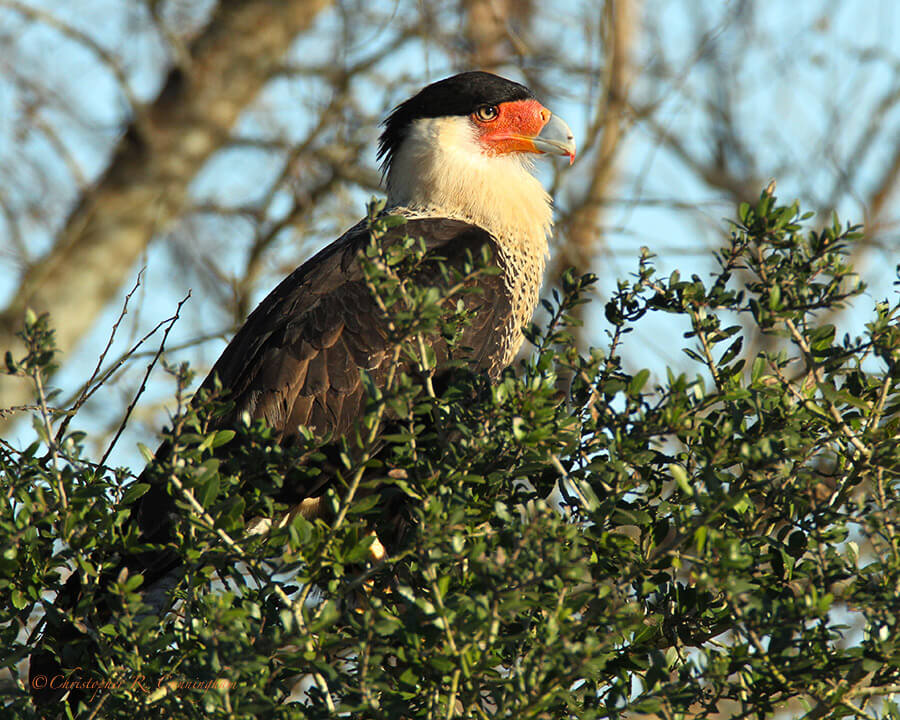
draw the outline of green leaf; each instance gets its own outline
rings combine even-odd
[[[637,397],[640,393],[649,378],[650,373],[649,369],[642,369],[635,374],[628,386],[627,394],[633,397]]]
[[[150,484],[146,483],[134,483],[127,489],[122,498],[122,505],[127,506],[132,504],[136,500],[144,495],[150,488]]]
[[[348,513],[352,515],[361,515],[368,512],[377,505],[381,499],[379,495],[375,494],[372,494],[367,496],[359,498],[355,498],[353,502],[348,509]]]
[[[681,465],[674,463],[668,465],[669,471],[679,488],[687,495],[692,497],[694,494],[694,490],[690,483],[687,473]]]
[[[16,610],[23,610],[28,604],[27,599],[18,589],[14,589],[11,594],[11,600],[13,605]]]
[[[224,429],[216,432],[212,444],[212,448],[218,448],[230,442],[235,437],[235,430]]]
[[[321,632],[336,622],[340,615],[335,602],[331,600],[326,600],[319,608],[314,616],[309,623],[309,630],[312,632]]]

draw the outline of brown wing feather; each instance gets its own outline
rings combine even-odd
[[[235,403],[235,415],[221,424],[231,424],[246,411],[253,419],[262,418],[282,437],[291,437],[302,424],[319,436],[340,436],[349,430],[365,408],[366,392],[359,371],[366,370],[377,387],[384,384],[392,355],[386,337],[385,322],[364,281],[360,252],[368,243],[368,232],[362,222],[293,272],[273,290],[251,314],[216,363],[203,385],[210,388],[216,375]],[[478,294],[462,294],[463,304],[474,313],[472,323],[464,330],[461,345],[470,349],[463,353],[474,365],[496,374],[506,332],[512,319],[510,299],[500,274],[480,277]],[[485,246],[497,257],[493,239],[485,230],[462,221],[445,219],[414,219],[388,233],[380,242],[395,242],[405,234],[423,239],[427,251],[449,265],[461,265],[467,256],[478,258]],[[164,542],[172,500],[162,488],[156,485],[138,501],[137,516],[144,537]],[[416,280],[425,283],[440,283],[436,262]],[[433,345],[439,363],[447,359],[446,343],[437,338]],[[297,497],[303,497],[305,488],[294,488]]]
[[[358,417],[365,393],[359,370],[380,371],[391,356],[386,338],[386,323],[364,282],[359,253],[368,241],[366,228],[358,225],[283,281],[251,315],[213,368],[208,383],[216,373],[225,388],[230,388],[238,413],[246,411],[254,418],[263,418],[283,436],[295,435],[298,424],[305,424],[318,435],[345,433]],[[479,281],[480,293],[462,295],[465,306],[474,311],[472,324],[465,330],[462,343],[472,349],[469,357],[484,368],[498,349],[497,335],[509,321],[510,304],[500,276],[486,276]],[[424,239],[427,251],[451,265],[461,263],[467,252],[477,257],[485,245],[494,250],[492,237],[482,229],[462,221],[441,219],[418,219],[391,231],[381,242],[390,243],[406,234]],[[438,282],[436,264],[431,278],[423,276],[420,281]]]

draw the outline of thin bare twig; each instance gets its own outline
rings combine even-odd
[[[175,314],[160,324],[168,323],[165,330],[158,349],[148,366],[140,386],[132,401],[129,405],[121,422],[111,442],[100,461],[101,466],[105,464],[109,455],[117,443],[138,400],[146,389],[147,382],[152,371],[165,349],[165,344],[170,331],[180,316],[181,308],[192,295],[189,290],[187,295],[178,303]],[[157,331],[159,324],[151,333]]]
[[[139,272],[134,285],[125,298],[119,315],[111,330],[106,344],[98,359],[97,363],[91,375],[82,387],[74,403],[69,409],[66,417],[61,424],[56,436],[57,442],[61,442],[65,432],[71,420],[95,390],[108,378],[109,374],[105,373],[102,379],[95,387],[91,388],[99,373],[103,363],[113,343],[119,327],[127,312],[129,302],[142,283],[143,274],[146,268],[142,268]],[[157,325],[150,334],[156,331],[161,325]]]

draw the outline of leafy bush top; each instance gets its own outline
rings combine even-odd
[[[47,377],[54,359],[48,318],[26,317],[27,358],[7,358],[8,371],[31,376],[35,382],[37,442],[25,449],[0,444],[3,498],[0,508],[0,653],[15,682],[3,706],[18,717],[34,716],[21,663],[38,641],[24,630],[37,609],[59,622],[50,594],[73,567],[84,577],[86,595],[67,615],[91,642],[58,650],[81,681],[94,677],[108,686],[83,693],[87,716],[112,718],[148,714],[171,717],[548,718],[771,716],[783,712],[813,718],[900,716],[890,697],[900,689],[900,542],[898,528],[900,330],[897,301],[882,301],[859,334],[838,338],[829,317],[864,289],[845,261],[857,230],[834,223],[820,231],[803,230],[808,217],[763,192],[756,206],[743,205],[711,280],[658,277],[646,250],[632,279],[622,280],[604,311],[610,327],[607,346],[579,355],[568,335],[570,315],[594,280],[567,275],[545,305],[551,321],[528,331],[535,352],[492,387],[462,372],[440,393],[424,378],[432,367],[416,339],[429,332],[452,337],[464,317],[437,310],[442,298],[404,282],[407,264],[417,262],[415,241],[400,255],[372,252],[371,279],[394,312],[398,339],[419,368],[414,378],[399,372],[383,391],[372,389],[368,412],[357,433],[342,441],[329,519],[293,519],[279,527],[273,489],[324,470],[325,454],[311,438],[281,447],[261,423],[217,430],[209,422],[228,402],[215,392],[180,410],[166,436],[175,450],[150,470],[175,498],[182,514],[172,549],[185,560],[174,591],[176,611],[146,612],[140,576],[119,575],[110,601],[100,599],[100,574],[138,540],[124,523],[128,505],[145,489],[124,470],[93,463],[83,455],[84,434],[70,430],[71,413],[54,408]],[[652,312],[678,315],[691,323],[684,350],[697,367],[692,375],[671,370],[652,387],[648,370],[628,371],[621,360],[631,330]],[[404,544],[379,565],[369,562],[370,528],[384,522],[379,499],[388,489],[404,496],[413,524]],[[276,519],[267,532],[247,532],[256,516]],[[304,692],[285,702],[298,677]],[[190,373],[175,368],[183,392]]]

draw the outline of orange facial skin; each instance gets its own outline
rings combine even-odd
[[[494,155],[517,152],[543,153],[534,144],[533,139],[538,136],[551,117],[551,113],[536,100],[521,100],[496,104],[497,116],[488,120],[483,113],[477,111],[469,116],[479,132],[478,138],[485,149],[485,154]]]

